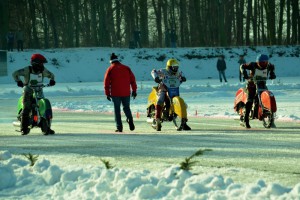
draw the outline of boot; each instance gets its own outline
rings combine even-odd
[[[189,120],[185,119],[182,119],[182,121],[180,127],[177,128],[177,131],[186,130],[191,130],[191,129],[187,124],[186,122]]]
[[[247,128],[251,128],[250,124],[249,123],[249,116],[252,106],[252,102],[247,102],[245,108],[246,108],[244,120],[244,126]]]
[[[28,128],[29,124],[29,116],[24,116],[24,115],[23,113],[21,120],[21,134],[23,135],[27,135],[29,133],[30,129]]]
[[[161,116],[162,106],[160,105],[156,105],[155,110],[155,118],[156,118],[153,122],[152,127],[158,131],[161,131]]]

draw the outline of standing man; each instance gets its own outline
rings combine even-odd
[[[122,102],[123,110],[127,118],[126,120],[129,125],[130,130],[133,131],[135,128],[131,111],[130,106],[130,93],[134,100],[137,95],[136,90],[137,92],[137,86],[134,74],[129,67],[120,63],[117,56],[112,52],[110,59],[111,64],[107,70],[104,77],[104,85],[105,95],[107,96],[107,100],[113,101],[114,105],[114,113],[115,117],[116,127],[117,128],[115,132],[123,132],[123,127],[121,117],[121,112],[120,107]]]
[[[15,34],[11,31],[10,30],[6,37],[7,41],[8,51],[13,51],[14,42],[15,38]]]
[[[23,31],[19,29],[16,34],[17,46],[17,50],[19,51],[23,51],[23,39],[24,39],[23,35]]]
[[[221,83],[222,81],[222,75],[223,77],[225,82],[227,82],[227,80],[225,74],[226,66],[225,57],[226,56],[222,55],[220,56],[219,57],[217,63],[217,69],[219,73],[219,78]]]
[[[242,72],[241,74],[240,67],[241,65],[246,63],[246,60],[244,59],[244,55],[240,55],[239,58],[238,62],[239,64],[239,69],[238,67],[239,71],[239,79],[241,83],[243,79],[243,82],[245,82],[244,76],[243,78],[242,76]]]

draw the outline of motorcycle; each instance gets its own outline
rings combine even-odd
[[[45,98],[42,91],[44,87],[50,87],[50,85],[38,84],[37,81],[31,81],[30,87],[33,89],[33,101],[31,110],[29,114],[29,121],[28,132],[24,133],[23,134],[23,135],[27,135],[30,131],[32,128],[39,127],[44,135],[55,134],[55,133],[51,128],[51,124],[53,116],[52,112],[52,108],[49,100]],[[21,132],[21,126],[23,107],[23,96],[21,96],[18,101],[17,112],[17,120],[19,121],[13,122],[14,127],[19,127],[19,130],[15,130]]]
[[[167,93],[161,114],[161,122],[168,121],[172,121],[174,125],[178,131],[184,130],[187,120],[187,105],[184,101],[179,95],[179,87],[181,83],[181,81],[176,77],[168,77],[168,79],[163,79],[162,81],[167,89]],[[157,103],[158,99],[158,87],[156,86],[154,87],[153,87],[148,97],[147,112],[147,118],[148,116],[147,122],[151,124],[155,124],[155,107]],[[156,130],[159,131],[161,127],[156,127]]]
[[[266,128],[275,127],[275,126],[274,122],[277,109],[276,101],[275,98],[274,94],[270,91],[266,89],[257,87],[256,96],[252,105],[252,108],[249,115],[249,119],[257,119],[263,122],[263,126]],[[248,94],[245,92],[246,88],[240,88],[236,93],[234,103],[234,109],[240,117],[240,121],[243,122],[244,120],[246,105]],[[257,85],[264,84],[266,83],[260,83],[258,80]]]

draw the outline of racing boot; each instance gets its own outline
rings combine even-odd
[[[247,102],[246,105],[245,110],[246,108],[245,113],[244,122],[243,126],[249,129],[250,128],[251,128],[250,124],[249,123],[249,116],[252,106],[252,102]]]
[[[161,116],[162,106],[160,105],[156,105],[155,110],[155,118],[156,118],[153,122],[152,127],[158,131],[161,131]]]
[[[159,131],[161,131],[161,119],[159,118],[154,120],[153,121],[153,122],[151,126],[156,130]]]
[[[187,124],[186,122],[189,120],[185,119],[182,119],[182,121],[180,127],[177,128],[177,131],[186,130],[191,130],[191,129]]]
[[[29,133],[30,129],[28,128],[30,119],[29,120],[29,116],[27,115],[22,114],[21,121],[21,134],[23,135],[27,135]]]

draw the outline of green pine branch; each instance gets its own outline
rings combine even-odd
[[[189,157],[185,158],[185,160],[184,161],[180,163],[180,169],[184,170],[188,170],[187,171],[192,169],[193,165],[194,167],[198,161],[193,161],[192,159],[197,156],[201,156],[205,153],[203,152],[212,151],[212,149],[207,149],[201,150],[201,149],[197,151]]]
[[[100,159],[103,164],[105,165],[106,169],[112,169],[114,167],[109,161],[102,159]]]
[[[31,153],[25,154],[26,153],[22,154],[24,156],[29,160],[31,164],[30,165],[30,166],[34,166],[34,165],[38,159],[39,155],[32,155]]]

